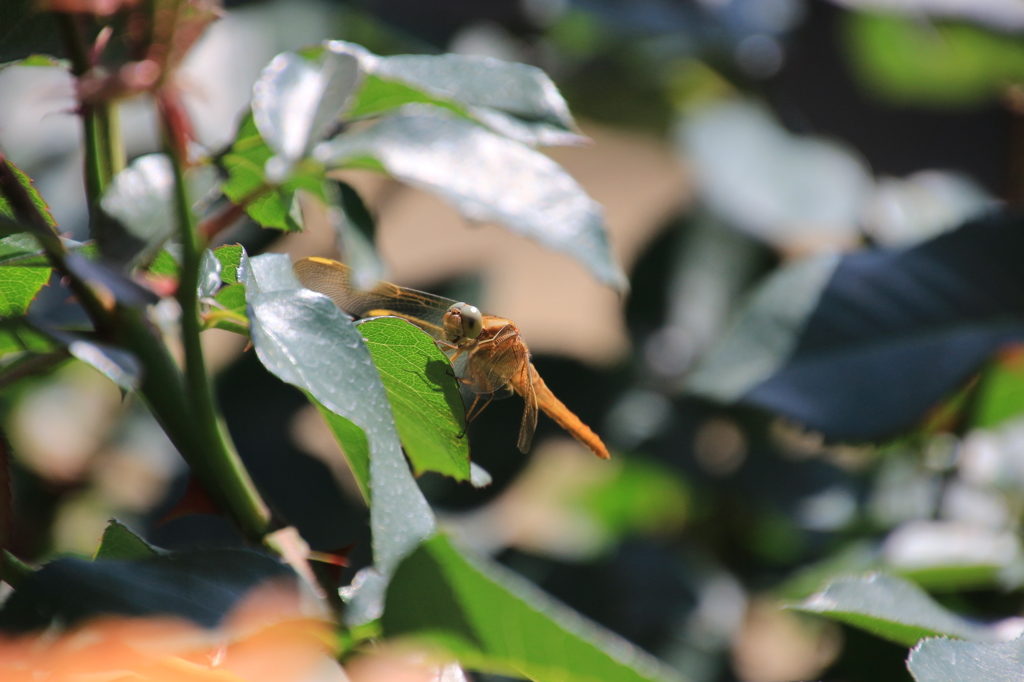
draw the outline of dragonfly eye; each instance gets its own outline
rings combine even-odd
[[[482,315],[478,308],[466,303],[458,303],[451,306],[447,315],[457,316],[461,321],[461,331],[463,336],[469,339],[476,339],[480,334],[482,330]]]

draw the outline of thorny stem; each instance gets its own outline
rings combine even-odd
[[[181,308],[181,327],[185,358],[185,390],[193,415],[192,427],[203,443],[203,451],[192,456],[183,452],[194,472],[210,494],[227,506],[246,536],[253,541],[261,541],[270,528],[270,514],[227,436],[214,401],[212,387],[206,368],[200,340],[201,325],[198,294],[198,286],[203,245],[199,243],[184,180],[184,161],[181,154],[180,132],[174,129],[174,118],[163,117],[165,150],[171,160],[175,178],[174,200],[178,223],[178,232],[182,250],[182,268],[176,296]]]
[[[115,102],[80,102],[79,110],[83,123],[85,150],[85,165],[84,172],[90,217],[95,219],[95,207],[114,175],[124,167],[126,159],[121,139]],[[75,16],[65,13],[53,13],[54,18],[59,28],[66,54],[71,64],[72,74],[77,78],[82,78],[91,71],[92,65]]]

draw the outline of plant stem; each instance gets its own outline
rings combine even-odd
[[[181,325],[185,359],[185,378],[184,391],[194,419],[188,427],[201,441],[201,451],[192,455],[183,453],[197,477],[211,495],[226,505],[248,539],[261,541],[270,528],[270,514],[227,435],[214,400],[212,387],[206,368],[200,340],[201,325],[198,296],[198,284],[203,246],[197,237],[183,174],[183,161],[175,142],[175,132],[167,129],[168,120],[164,118],[165,150],[171,160],[175,178],[175,201],[182,253],[182,267],[176,297],[181,308]]]
[[[95,207],[113,176],[125,166],[126,158],[121,139],[115,102],[79,102],[79,113],[82,118],[85,148],[84,174],[90,217],[94,217]],[[65,13],[54,13],[53,16],[58,26],[64,46],[64,51],[70,62],[72,74],[80,80],[93,68],[75,16]]]

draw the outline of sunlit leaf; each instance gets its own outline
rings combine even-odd
[[[352,132],[321,145],[316,153],[329,167],[383,167],[392,177],[439,196],[473,221],[494,221],[549,248],[569,254],[585,265],[597,279],[621,290],[628,286],[623,272],[614,259],[609,246],[602,208],[555,162],[536,151],[438,109],[419,109],[386,118],[364,131]]]
[[[127,351],[110,345],[73,338],[68,341],[67,347],[72,356],[90,365],[112,381],[124,391],[133,391],[140,385],[142,377],[142,368],[137,358]],[[71,336],[62,332],[60,336]]]
[[[533,66],[477,56],[456,54],[375,56],[356,44],[333,41],[327,44],[333,52],[357,56],[370,76],[364,81],[349,117],[359,118],[383,113],[410,103],[435,104],[473,118],[497,132],[530,145],[564,145],[579,144],[587,140],[579,134],[565,101],[547,74]]]
[[[1024,669],[1024,638],[1005,643],[991,644],[950,640],[945,638],[936,638],[923,641],[911,651],[907,665],[916,682],[964,682],[968,681],[1001,682],[1018,682]]]
[[[371,529],[373,536],[375,565],[380,575],[389,576],[399,560],[434,531],[434,518],[414,480],[403,455],[384,387],[362,337],[350,319],[326,296],[302,288],[292,273],[291,262],[286,255],[270,254],[251,259],[243,258],[242,270],[249,310],[251,339],[264,366],[281,379],[309,393],[324,407],[355,424],[365,432],[369,445],[369,491],[371,495]]]
[[[39,267],[11,265],[24,260],[24,256],[35,254],[38,250],[38,242],[28,233],[20,233],[0,239],[0,317],[8,318],[24,315],[30,304],[41,289],[49,280],[52,270],[48,267]]]
[[[361,76],[359,61],[350,55],[326,52],[316,60],[309,60],[296,54],[287,52],[276,56],[263,71],[255,84],[252,105],[253,118],[257,129],[269,148],[289,167],[310,151],[313,145],[325,138],[337,123]]]
[[[913,645],[922,638],[943,635],[980,641],[994,641],[999,638],[995,631],[968,621],[947,610],[914,584],[899,578],[875,572],[863,578],[848,578],[838,579],[793,608],[821,615],[844,622],[900,644]]]
[[[429,336],[410,323],[399,318],[383,317],[364,321],[357,325],[365,340],[384,385],[404,449],[416,473],[432,471],[463,481],[470,478],[468,441],[465,437],[465,411],[457,382],[448,359]]]
[[[149,154],[137,158],[113,178],[100,203],[104,213],[116,222],[104,221],[104,229],[95,234],[102,253],[123,262],[127,262],[137,257],[143,259],[152,256],[175,231],[178,219],[173,199],[175,178],[170,160],[163,154]]]
[[[464,667],[545,682],[596,682],[604,680],[634,681],[679,679],[672,672],[638,648],[585,620],[509,570],[459,553],[444,536],[435,536],[421,545],[396,571],[389,588],[382,623],[386,637],[407,637],[437,647],[458,659]]]

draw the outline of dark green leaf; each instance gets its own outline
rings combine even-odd
[[[435,536],[423,544],[399,566],[388,589],[382,625],[386,637],[408,637],[432,645],[456,657],[464,667],[545,682],[596,682],[608,680],[631,681],[678,679],[673,673],[641,650],[583,619],[507,569],[468,557],[456,551],[444,536]]]
[[[404,449],[417,475],[430,470],[464,482],[470,478],[468,441],[465,437],[465,410],[458,385],[448,359],[427,334],[407,321],[393,317],[381,317],[360,322],[357,327],[364,338],[388,395],[388,399]]]
[[[94,558],[99,561],[110,560],[129,561],[147,559],[161,555],[159,551],[133,532],[125,525],[115,520],[111,519],[104,532]]]
[[[276,186],[271,186],[265,178],[264,171],[266,163],[274,154],[261,138],[251,114],[244,118],[230,150],[219,160],[228,177],[221,190],[234,203],[246,202],[245,211],[256,222],[265,227],[297,232],[302,229],[301,213],[295,198],[296,191],[301,189],[323,200],[323,171],[317,164],[302,162],[292,172],[286,181]]]
[[[371,288],[384,276],[384,267],[373,244],[375,229],[374,220],[354,189],[342,182],[333,182],[328,185],[326,195],[331,203],[336,204],[327,207],[327,219],[334,232],[342,259],[353,271],[356,282],[366,288]]]
[[[441,110],[427,109],[383,119],[368,130],[342,135],[318,147],[317,154],[330,167],[371,167],[377,163],[396,179],[438,195],[472,220],[496,222],[547,247],[569,254],[585,265],[597,279],[623,291],[628,285],[624,273],[614,259],[609,246],[601,207],[555,162],[536,151]]]
[[[998,644],[988,644],[950,640],[945,638],[937,638],[923,641],[911,651],[907,665],[916,682],[1020,682],[1024,669],[1024,639]]]
[[[913,645],[922,638],[943,635],[980,641],[993,641],[998,638],[992,630],[969,622],[939,605],[926,593],[914,584],[899,578],[879,573],[873,573],[861,578],[847,578],[834,581],[824,589],[792,608],[821,615],[844,622],[900,644]]]
[[[129,561],[89,561],[73,558],[64,558],[51,561],[22,583],[0,610],[0,628],[9,632],[26,632],[59,624],[68,627],[90,618],[106,614],[133,616],[168,615],[186,618],[206,627],[215,627],[238,601],[252,589],[270,580],[294,579],[294,573],[276,560],[254,551],[235,549],[180,551],[169,555]]]
[[[341,181],[334,181],[339,193],[340,205],[349,221],[371,244],[375,238],[376,227],[374,218],[357,192],[351,185]]]
[[[778,412],[811,429],[840,440],[880,440],[915,426],[933,408],[966,382],[998,348],[1024,339],[1024,272],[1015,256],[1024,250],[1024,219],[1010,212],[979,219],[909,248],[868,249],[839,256],[821,256],[778,270],[756,291],[737,322],[688,379],[687,389],[722,402],[738,402]]]

